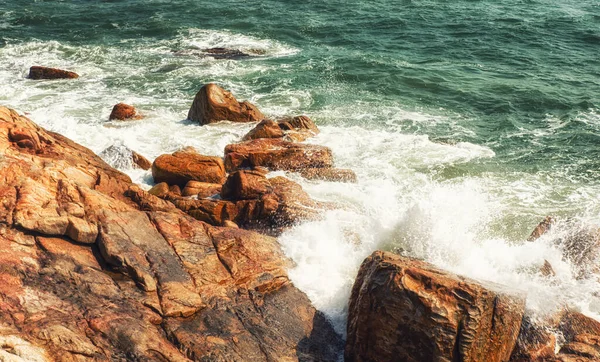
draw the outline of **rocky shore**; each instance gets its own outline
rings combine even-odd
[[[329,148],[301,142],[319,133],[317,125],[306,115],[269,120],[253,103],[237,101],[231,93],[212,83],[198,91],[187,117],[201,125],[223,121],[257,123],[239,142],[225,146],[223,157],[205,156],[188,147],[151,161],[129,149],[111,150],[128,154],[132,163],[151,171],[156,185],[147,192],[86,148],[54,132],[47,131],[14,110],[0,107],[0,194],[0,361],[339,361],[342,357],[348,361],[600,361],[600,322],[568,309],[545,321],[534,321],[525,314],[525,292],[455,275],[418,260],[378,250],[364,260],[356,278],[349,302],[346,342],[286,274],[293,262],[285,257],[275,237],[292,225],[320,217],[323,210],[339,206],[314,200],[298,184],[282,176],[272,177],[268,172],[279,170],[299,173],[303,178],[355,183],[354,171],[335,168],[335,157]],[[586,265],[586,255],[598,251],[597,233],[591,232],[566,242]],[[141,117],[131,105],[117,104],[110,118],[125,121]],[[74,78],[73,73],[32,69],[32,78]],[[531,243],[550,228],[553,220],[547,219],[532,233]],[[598,271],[582,266],[582,273]],[[553,266],[544,266],[549,276]],[[588,254],[580,253],[582,244]]]

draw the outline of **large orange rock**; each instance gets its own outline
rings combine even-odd
[[[313,308],[308,298],[291,283],[286,272],[289,265],[275,238],[236,228],[217,228],[196,220],[173,205],[133,185],[128,177],[109,166],[89,150],[55,133],[46,131],[10,109],[0,107],[0,300],[0,359],[50,361],[161,361],[188,362],[192,360],[219,361],[336,361],[341,352],[342,342],[323,315]]]
[[[229,175],[221,191],[221,198],[228,200],[238,200],[257,199],[261,196],[274,191],[264,172],[255,170],[241,170],[233,172]]]
[[[227,120],[233,122],[259,122],[265,118],[256,106],[246,101],[239,103],[231,93],[213,83],[211,83],[202,87],[195,97],[188,114],[188,119],[199,122],[202,125]]]
[[[113,108],[109,117],[109,120],[119,120],[138,119],[143,118],[137,114],[135,107],[124,103],[117,103]]]
[[[79,76],[78,74],[73,72],[59,69],[39,66],[31,66],[29,73],[28,78],[36,80],[45,79],[67,79],[78,78]]]
[[[223,161],[220,157],[205,156],[190,152],[179,151],[170,155],[166,154],[156,158],[152,166],[152,173],[155,183],[167,182],[170,185],[177,185],[183,188],[190,181],[194,181],[223,184],[226,175]]]
[[[326,147],[317,145],[293,143],[285,141],[281,139],[256,139],[240,143],[228,145],[225,149],[225,166],[227,171],[231,172],[241,168],[252,168],[260,166],[268,168],[272,170],[300,170],[306,168],[329,168],[333,166],[333,156],[331,150]]]
[[[353,288],[349,306],[345,360],[350,362],[359,361],[436,361],[495,362],[508,361],[516,341],[523,316],[525,304],[524,298],[509,292],[497,285],[487,285],[442,271],[424,262],[377,250],[362,263]]]

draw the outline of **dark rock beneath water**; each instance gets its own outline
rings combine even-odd
[[[208,56],[217,59],[233,59],[235,60],[250,57],[251,55],[243,52],[237,49],[224,48],[220,47],[212,48],[203,49],[203,52]]]

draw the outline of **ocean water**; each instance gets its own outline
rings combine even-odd
[[[589,0],[434,1],[430,0],[318,1],[172,1],[162,0],[46,1],[4,0],[0,2],[0,104],[20,110],[42,126],[65,135],[99,153],[112,145],[126,146],[150,158],[192,145],[205,154],[222,155],[224,146],[237,140],[254,125],[223,123],[201,127],[185,119],[193,97],[202,85],[212,81],[255,103],[269,116],[306,114],[313,118],[323,132],[307,142],[331,146],[338,166],[355,170],[359,183],[308,182],[295,174],[284,174],[299,183],[316,199],[337,202],[340,208],[323,212],[323,220],[299,224],[278,238],[286,254],[296,262],[289,276],[334,323],[344,333],[348,295],[361,261],[376,249],[390,250],[421,258],[455,273],[508,285],[527,293],[527,313],[540,319],[568,305],[598,319],[600,315],[600,285],[597,276],[581,277],[558,240],[583,228],[600,227],[600,2]],[[25,78],[31,65],[54,66],[79,72],[80,79],[64,81],[33,81]],[[106,121],[113,105],[119,102],[133,103],[146,118],[126,123]],[[146,187],[152,185],[151,173],[133,169],[117,155],[104,154],[106,160]],[[217,60],[202,56],[202,49],[214,47],[235,48],[253,55],[247,59]],[[558,226],[535,243],[525,241],[530,231],[547,215],[557,216]],[[545,277],[538,272],[545,259],[551,263],[557,276]]]

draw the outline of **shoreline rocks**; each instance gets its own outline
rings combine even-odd
[[[30,68],[28,78],[35,80],[39,80],[46,79],[44,80],[65,79],[74,79],[80,77],[77,73],[56,68],[52,68],[40,66],[32,66]]]
[[[140,189],[127,176],[112,168],[89,150],[55,133],[46,131],[12,110],[0,107],[0,146],[4,152],[0,169],[2,205],[0,211],[0,319],[3,323],[0,333],[0,353],[11,355],[12,348],[31,351],[29,356],[52,360],[153,360],[175,361],[204,360],[235,361],[337,361],[344,344],[325,317],[312,306],[307,296],[292,284],[286,270],[289,264],[275,238],[234,227],[215,227],[194,219],[166,201]],[[175,192],[165,184],[169,193]]]
[[[487,285],[440,270],[424,262],[377,250],[364,261],[361,266],[352,291],[349,308],[345,361],[351,362],[368,361],[448,361],[495,362],[508,361],[516,342],[526,302],[522,296],[497,285]]]

